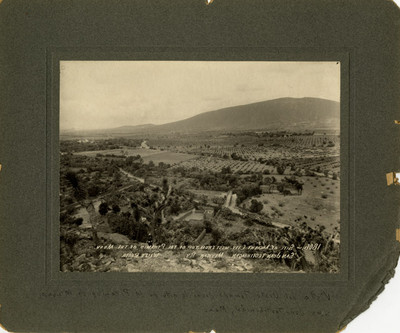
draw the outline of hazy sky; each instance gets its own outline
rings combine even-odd
[[[283,97],[316,97],[340,101],[340,64],[333,62],[249,62],[170,61],[60,61],[60,129],[93,129],[110,128],[127,125],[135,125],[151,123],[160,124],[184,119],[205,112],[227,107]]]

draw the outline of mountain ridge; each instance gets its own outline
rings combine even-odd
[[[205,131],[234,130],[279,129],[305,129],[326,128],[339,129],[340,125],[340,103],[332,100],[309,97],[298,98],[286,97],[281,98],[223,108],[209,111],[181,120],[159,125],[149,124],[137,125],[131,126],[127,125],[105,130],[102,132],[110,134],[125,134],[181,132],[185,133]]]

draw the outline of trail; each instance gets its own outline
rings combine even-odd
[[[145,179],[143,178],[137,177],[126,171],[121,168],[119,168],[119,171],[128,177],[128,178],[137,180],[138,181],[142,183],[145,183]]]

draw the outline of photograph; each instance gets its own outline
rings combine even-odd
[[[340,273],[340,165],[341,61],[228,61],[60,60],[59,65],[59,194],[60,272],[190,273]]]

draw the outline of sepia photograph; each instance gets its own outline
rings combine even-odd
[[[340,62],[332,61],[111,61],[60,61],[60,117],[59,140],[60,176],[59,180],[60,212],[60,271],[65,272],[286,273],[340,273]]]

